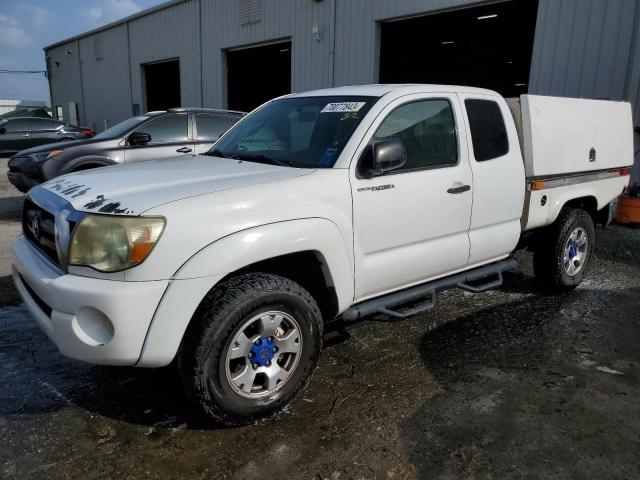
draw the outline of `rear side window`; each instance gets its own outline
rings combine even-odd
[[[475,160],[481,162],[497,158],[506,155],[509,150],[508,138],[504,121],[499,105],[495,101],[475,99],[466,99],[465,104],[469,120]]]
[[[8,120],[6,124],[1,125],[6,129],[6,132],[14,132],[29,131],[29,121],[26,119],[16,119],[14,120]]]
[[[373,141],[394,138],[402,140],[407,153],[407,161],[404,166],[394,171],[410,170],[450,166],[457,164],[458,160],[457,141],[454,118],[450,103],[446,100],[435,99],[412,102],[399,107],[389,114],[373,136]]]
[[[147,133],[151,136],[151,144],[161,143],[184,142],[188,140],[188,115],[174,115],[162,117],[142,127],[139,131]]]
[[[203,141],[212,140],[210,141],[216,140],[233,125],[237,122],[237,119],[232,117],[205,115],[198,115],[196,118],[197,140]]]
[[[31,130],[54,130],[58,128],[63,124],[54,120],[46,119],[31,119]]]

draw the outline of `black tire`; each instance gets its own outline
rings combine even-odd
[[[231,278],[211,291],[198,308],[186,333],[177,358],[178,369],[189,398],[205,415],[217,422],[229,426],[246,424],[274,413],[290,402],[309,380],[317,364],[322,344],[322,318],[317,303],[307,291],[291,280],[271,274],[251,273]],[[243,397],[234,390],[225,372],[225,363],[229,343],[244,323],[257,314],[275,309],[290,314],[298,322],[302,335],[302,348],[298,362],[287,381],[278,389],[256,399]]]
[[[581,209],[565,208],[561,212],[556,221],[541,234],[534,252],[533,266],[535,275],[543,288],[552,292],[561,292],[573,289],[581,283],[587,272],[592,257],[595,244],[595,230],[593,220],[589,213]],[[568,274],[564,265],[564,252],[570,235],[578,228],[582,228],[586,233],[587,239],[586,256],[581,268],[573,275]]]

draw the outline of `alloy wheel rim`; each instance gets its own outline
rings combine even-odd
[[[225,371],[228,383],[236,394],[246,398],[256,398],[271,394],[281,388],[290,379],[298,364],[302,350],[302,336],[299,324],[293,316],[281,311],[267,311],[253,316],[237,329],[226,346]]]
[[[587,233],[585,229],[581,227],[577,227],[570,235],[565,244],[563,255],[563,266],[566,274],[572,277],[578,274],[583,268],[587,259],[588,249],[589,247]]]

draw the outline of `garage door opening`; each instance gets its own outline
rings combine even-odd
[[[507,97],[527,93],[538,5],[538,0],[514,0],[398,21],[386,22],[381,25],[380,83],[428,83],[465,85],[493,89]]]
[[[179,60],[174,60],[158,62],[144,65],[144,71],[146,98],[146,111],[167,110],[173,108],[181,107],[180,72],[180,67]]]
[[[228,84],[228,108],[233,110],[250,111],[266,101],[291,92],[291,42],[282,42],[275,44],[227,51]]]

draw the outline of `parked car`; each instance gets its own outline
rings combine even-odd
[[[22,150],[41,145],[70,140],[74,140],[90,138],[94,133],[92,130],[84,127],[78,127],[56,120],[37,117],[17,117],[15,118],[0,119],[0,156],[6,156]]]
[[[634,154],[629,103],[530,96],[509,103],[495,92],[474,87],[371,85],[300,93],[276,99],[257,109],[228,131],[208,154],[66,175],[30,190],[23,211],[23,234],[13,245],[13,280],[32,316],[64,355],[91,363],[159,367],[175,362],[189,396],[204,413],[225,424],[240,424],[273,413],[291,401],[313,373],[321,351],[323,326],[339,317],[348,321],[379,313],[397,321],[432,308],[438,292],[453,287],[477,294],[501,285],[502,273],[518,265],[510,256],[519,243],[534,249],[534,271],[543,286],[557,293],[575,288],[585,276],[595,248],[594,223],[608,223],[611,204],[627,185]]]
[[[9,160],[8,179],[15,187],[24,192],[45,181],[66,173],[117,164],[172,157],[178,155],[186,156],[206,152],[221,135],[245,114],[235,111],[191,108],[152,112],[131,118],[117,124],[88,140],[52,144],[21,151]]]

